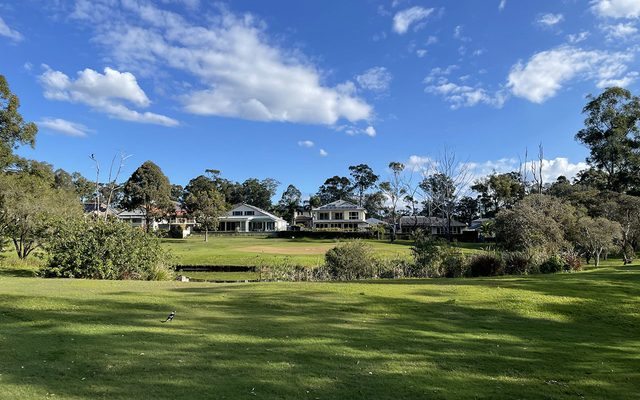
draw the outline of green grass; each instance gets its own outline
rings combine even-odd
[[[219,236],[210,237],[208,242],[204,242],[202,236],[194,236],[187,239],[164,239],[162,243],[174,253],[176,263],[182,265],[219,265],[242,266],[256,266],[274,264],[285,262],[306,266],[314,266],[321,265],[324,261],[324,253],[340,242],[335,240],[307,239],[284,239],[263,237]],[[410,241],[397,241],[392,244],[387,241],[366,240],[380,257],[410,257]],[[475,244],[459,244],[463,252],[476,252],[482,246]]]
[[[190,271],[181,271],[176,274],[186,276],[192,279],[195,279],[211,281],[234,281],[253,280],[257,280],[260,278],[260,274],[257,272],[212,272]]]
[[[220,284],[161,282],[58,280],[15,277],[0,273],[0,399],[56,398],[61,399],[213,399],[634,399],[640,392],[640,267],[599,268],[580,273],[545,276],[360,282],[356,283],[292,283]],[[178,311],[174,323],[159,323],[172,310]]]

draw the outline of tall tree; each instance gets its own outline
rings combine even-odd
[[[319,189],[317,195],[323,204],[330,203],[339,200],[351,201],[353,196],[353,185],[351,181],[348,177],[333,176],[333,177],[327,179]]]
[[[584,122],[585,127],[576,134],[576,139],[588,147],[590,151],[587,161],[592,167],[602,171],[606,174],[606,181],[607,189],[618,192],[622,192],[639,183],[640,157],[638,150],[640,150],[640,98],[632,95],[630,91],[619,87],[606,88],[598,97],[589,96],[589,101],[582,111],[587,116]]]
[[[391,230],[390,241],[392,242],[396,241],[398,220],[401,215],[399,211],[399,205],[406,193],[406,185],[402,178],[402,174],[405,169],[405,165],[399,162],[391,162],[388,166],[391,174],[390,179],[381,183],[379,187],[390,202],[389,213]]]
[[[283,193],[281,198],[278,204],[278,208],[283,218],[291,223],[292,227],[295,223],[294,218],[295,211],[301,206],[302,202],[302,192],[293,185],[291,183]]]
[[[151,231],[153,222],[158,218],[166,214],[172,205],[170,197],[171,193],[171,186],[169,180],[158,166],[150,161],[146,161],[137,169],[133,173],[124,186],[124,194],[123,205],[130,210],[141,208],[145,210],[145,216],[147,231]]]
[[[214,182],[208,177],[202,175],[192,179],[184,189],[184,199],[183,203],[188,212],[195,217],[197,222],[205,231],[205,236],[204,241],[208,242],[208,234],[209,230],[217,230],[219,223],[219,219],[227,210],[227,206],[223,194],[218,191]]]
[[[525,186],[522,181],[521,173],[517,172],[510,172],[508,173],[498,174],[494,173],[482,179],[476,181],[470,188],[479,194],[479,199],[482,209],[483,216],[488,217],[494,217],[499,210],[511,208],[520,200],[525,196]]]
[[[272,210],[272,198],[276,193],[279,183],[276,179],[269,178],[261,180],[251,178],[246,180],[242,183],[243,201],[248,204],[252,205],[265,210]]]
[[[38,130],[37,125],[31,122],[27,123],[19,112],[20,102],[18,96],[12,93],[4,76],[0,74],[0,171],[15,161],[15,157],[12,152],[21,145],[30,145],[32,148],[35,144],[35,138]]]
[[[358,165],[349,167],[350,173],[354,187],[358,197],[358,204],[361,208],[364,204],[365,195],[368,190],[374,187],[379,178],[367,164],[360,164]]]
[[[459,219],[462,222],[469,224],[478,217],[479,208],[478,205],[478,200],[469,196],[463,196],[457,203],[455,209],[455,217]]]

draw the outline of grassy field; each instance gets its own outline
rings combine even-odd
[[[640,266],[596,269],[580,273],[543,276],[486,278],[482,279],[381,281],[354,283],[286,283],[212,284],[165,282],[55,280],[15,277],[23,274],[19,268],[0,272],[0,398],[5,399],[119,399],[144,398],[167,399],[418,399],[633,399],[640,393]],[[165,324],[159,322],[172,310],[178,311],[174,322]]]
[[[178,265],[219,265],[242,266],[256,266],[274,264],[285,262],[306,266],[316,266],[323,264],[325,252],[340,242],[335,240],[307,239],[285,239],[261,237],[226,236],[210,237],[208,242],[204,242],[202,236],[194,236],[187,239],[164,239],[162,243],[173,252]],[[383,257],[410,257],[410,241],[396,241],[393,245],[387,241],[367,240],[378,254]],[[478,251],[479,245],[467,244],[461,244],[461,248],[466,252]]]

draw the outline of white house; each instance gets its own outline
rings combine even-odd
[[[242,203],[236,205],[228,212],[226,216],[219,218],[219,224],[218,231],[223,232],[270,232],[287,230],[288,223],[283,219],[257,207]]]
[[[313,226],[314,229],[337,229],[351,231],[357,231],[364,230],[369,226],[366,220],[366,213],[365,209],[347,201],[339,200],[319,207],[312,210]]]
[[[152,221],[152,231],[163,230],[170,230],[173,225],[179,225],[183,228],[182,232],[184,238],[188,236],[192,233],[192,230],[196,223],[195,219],[187,217],[184,212],[180,211],[169,217],[165,217],[161,219]],[[146,210],[140,208],[130,211],[125,210],[117,214],[117,218],[126,222],[135,227],[146,228]]]

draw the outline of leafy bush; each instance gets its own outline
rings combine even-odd
[[[411,249],[414,260],[414,267],[411,276],[418,277],[439,277],[444,274],[441,268],[442,260],[444,256],[444,252],[443,248],[444,242],[440,239],[425,233],[421,230],[417,230],[413,236],[414,243]]]
[[[578,271],[582,270],[582,260],[579,254],[575,251],[567,251],[563,252],[561,256],[564,263],[564,270],[571,272]]]
[[[175,225],[171,225],[169,229],[168,236],[171,238],[179,239],[183,239],[184,237],[184,231],[187,227],[185,225],[181,225],[173,224]]]
[[[554,273],[561,272],[565,269],[565,263],[563,259],[559,256],[552,256],[540,265],[540,272],[544,274]]]
[[[125,279],[158,280],[169,279],[172,275],[169,263],[169,255],[161,246],[158,238],[139,229],[122,222],[90,219],[64,221],[56,229],[56,234],[47,247],[49,258],[46,266],[41,269],[40,274],[46,277],[83,278],[94,279]]]
[[[377,277],[385,279],[401,279],[411,277],[418,277],[413,274],[414,270],[414,264],[407,260],[402,258],[397,258],[393,259],[383,259],[378,261],[377,266]]]
[[[375,275],[377,262],[372,247],[364,242],[358,241],[343,242],[325,253],[325,266],[332,278],[339,280],[348,280],[372,278]]]
[[[469,273],[472,277],[504,275],[504,263],[499,254],[495,253],[477,254],[471,258],[468,264]]]
[[[537,267],[530,252],[518,251],[513,252],[504,252],[502,256],[504,263],[504,273],[510,275],[521,275],[534,273],[537,271]]]
[[[469,271],[468,268],[468,264],[465,255],[458,249],[450,247],[447,247],[444,251],[442,255],[440,269],[443,276],[449,278],[458,278],[467,276]]]

